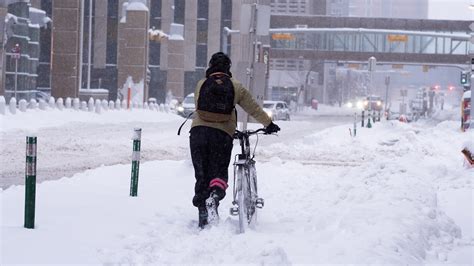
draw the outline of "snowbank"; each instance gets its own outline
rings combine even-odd
[[[14,115],[0,115],[0,132],[7,132],[16,130],[35,131],[42,128],[53,127],[60,127],[72,123],[93,123],[98,125],[116,123],[149,122],[159,122],[176,120],[177,121],[182,118],[174,114],[148,110],[144,109],[122,110],[116,110],[109,112],[98,113],[77,111],[70,109],[59,110],[55,109],[50,109],[45,111],[29,111],[24,113],[20,112]]]

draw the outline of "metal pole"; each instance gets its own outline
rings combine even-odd
[[[357,131],[357,112],[355,112],[354,117],[354,124],[353,126],[354,128],[353,127],[354,135],[352,136],[356,137]]]
[[[84,13],[85,5],[84,1],[86,0],[81,0],[81,5],[80,24],[80,32],[79,51],[79,64],[78,83],[78,88],[79,90],[82,89],[82,81],[83,63],[83,51],[84,47],[83,43],[84,31]]]
[[[227,27],[225,27],[223,28],[222,39],[222,43],[221,41],[222,45],[221,50],[224,54],[228,54],[227,48],[228,44],[228,38]]]
[[[133,145],[132,162],[131,179],[130,192],[130,196],[135,197],[137,196],[138,187],[139,169],[140,159],[141,139],[141,135],[142,129],[140,128],[134,128]]]
[[[37,137],[26,137],[26,151],[25,188],[25,204],[24,227],[27,228],[32,229],[34,228],[35,214],[35,205],[36,183],[36,164],[37,142]]]
[[[18,57],[19,56],[15,55],[15,75],[14,92],[14,96],[16,100],[17,98],[17,91],[18,75]]]
[[[87,87],[88,91],[90,89],[91,77],[91,62],[92,44],[92,2],[93,4],[92,0],[89,0],[89,25],[88,48],[88,70],[87,83]]]
[[[366,111],[362,110],[361,123],[361,127],[364,127],[364,124],[365,120],[364,122],[365,118],[365,112]]]

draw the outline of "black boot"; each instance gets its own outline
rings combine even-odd
[[[199,216],[199,220],[198,225],[200,228],[204,228],[208,223],[208,214],[207,210],[205,206],[201,206],[199,207],[198,208]]]
[[[216,192],[212,191],[210,194],[209,198],[206,201],[206,205],[208,217],[208,222],[211,224],[217,224],[219,219],[218,211],[219,201],[220,198]]]

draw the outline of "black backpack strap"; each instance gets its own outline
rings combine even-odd
[[[187,116],[185,120],[181,125],[178,130],[177,135],[180,135],[181,130],[184,125],[188,120],[194,113],[193,111],[192,113],[191,113]]]

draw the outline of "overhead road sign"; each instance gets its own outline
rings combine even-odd
[[[388,34],[387,37],[389,42],[406,42],[408,41],[408,37],[407,35],[395,34]]]
[[[272,35],[272,39],[275,40],[294,40],[295,38],[295,36],[293,34],[289,33],[275,33],[273,34]]]

